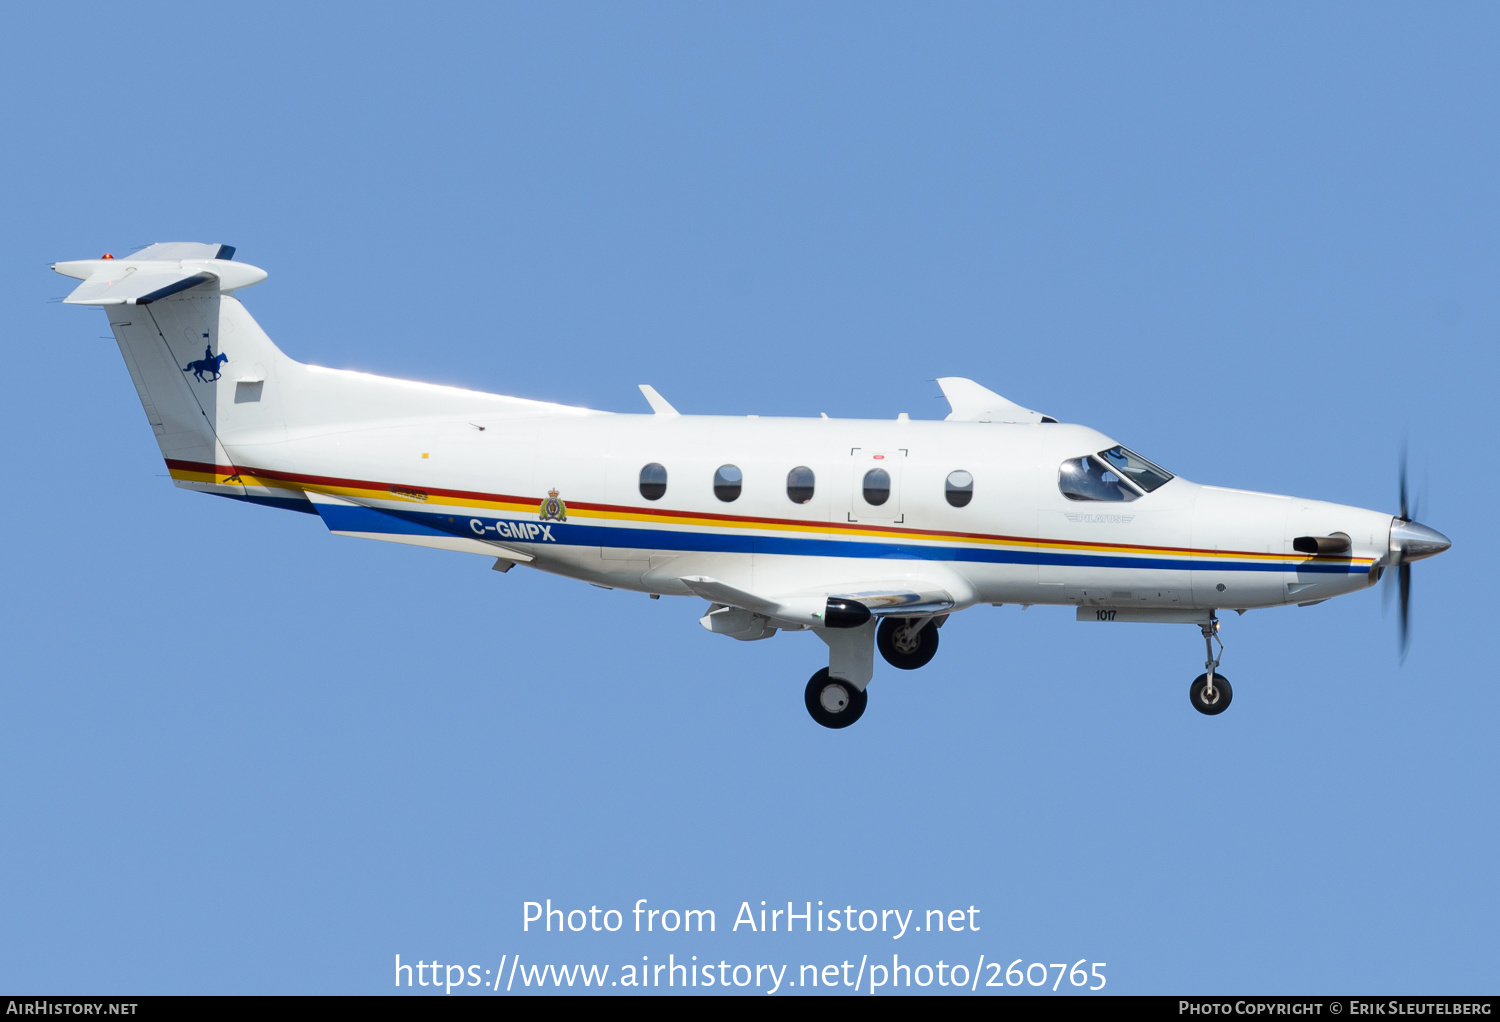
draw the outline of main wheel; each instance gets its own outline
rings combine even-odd
[[[1232,688],[1224,676],[1216,672],[1214,678],[1215,697],[1211,702],[1204,698],[1208,675],[1204,673],[1194,680],[1190,687],[1190,701],[1195,709],[1206,715],[1215,715],[1223,712],[1230,705],[1232,698]]]
[[[881,622],[876,636],[877,647],[885,660],[897,669],[912,670],[925,666],[933,657],[938,649],[939,639],[938,629],[935,621],[931,619],[913,624],[904,619],[886,617]]]
[[[809,713],[816,722],[827,728],[838,729],[852,725],[861,717],[867,705],[867,693],[848,682],[830,676],[828,669],[824,668],[810,678],[805,691],[805,702]]]

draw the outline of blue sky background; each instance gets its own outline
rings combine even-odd
[[[11,492],[3,507],[0,708],[0,988],[17,992],[383,992],[402,960],[635,963],[645,956],[797,964],[871,960],[1106,962],[1111,992],[1492,992],[1497,988],[1496,776],[1492,511],[1496,501],[1497,11],[1492,5],[763,5],[316,5],[187,11],[168,4],[7,7],[0,78],[0,283],[10,314],[3,423]],[[824,649],[808,635],[738,645],[699,628],[700,602],[605,591],[525,570],[499,576],[482,559],[330,537],[317,520],[174,490],[100,313],[47,304],[70,289],[46,265],[166,240],[224,241],[272,274],[244,300],[283,350],[302,360],[623,411],[645,411],[634,384],[649,381],[684,412],[941,418],[935,376],[968,375],[1031,408],[1098,427],[1189,479],[1394,510],[1398,448],[1408,436],[1422,519],[1454,539],[1453,551],[1415,570],[1415,642],[1404,668],[1377,592],[1225,622],[1232,711],[1205,719],[1187,704],[1202,642],[1189,627],[1083,628],[1063,609],[976,608],[950,620],[934,664],[910,676],[880,665],[861,724],[834,734],[810,722],[800,696]],[[878,908],[980,907],[979,934],[757,936],[725,933],[742,899]],[[521,902],[549,898],[568,907],[708,907],[720,914],[715,936],[522,935]]]

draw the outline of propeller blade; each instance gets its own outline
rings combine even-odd
[[[1420,502],[1414,502],[1409,506],[1409,497],[1406,444],[1403,439],[1399,462],[1399,486],[1400,516],[1392,522],[1390,537],[1391,548],[1385,571],[1389,572],[1392,567],[1398,569],[1395,588],[1399,590],[1399,660],[1404,663],[1410,646],[1411,628],[1411,575],[1413,562],[1440,554],[1450,548],[1452,542],[1440,533],[1414,520]],[[1393,579],[1386,578],[1382,590],[1382,613],[1388,609]]]
[[[1410,521],[1411,519],[1408,513],[1407,460],[1406,445],[1403,441],[1399,465],[1399,500],[1400,512],[1399,516],[1402,520]]]
[[[1399,566],[1399,587],[1400,593],[1399,616],[1399,645],[1401,662],[1404,662],[1409,648],[1410,638],[1410,618],[1411,576],[1412,566],[1409,562]]]

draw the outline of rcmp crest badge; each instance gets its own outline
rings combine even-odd
[[[566,505],[559,497],[559,492],[556,488],[548,490],[548,496],[541,504],[539,508],[539,518],[544,521],[553,520],[562,522],[567,520],[567,510]]]

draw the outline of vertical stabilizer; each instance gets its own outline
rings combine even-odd
[[[242,476],[232,454],[236,444],[276,441],[286,436],[283,396],[276,380],[303,368],[281,353],[239,303],[233,292],[266,279],[265,270],[233,260],[234,248],[225,245],[173,242],[153,245],[118,260],[110,257],[54,263],[53,270],[82,281],[65,300],[66,304],[102,306],[172,478],[177,486],[228,496],[304,504],[300,490],[272,491]]]
[[[230,365],[220,346],[219,295],[210,297],[167,299],[143,306],[115,305],[107,307],[110,324],[161,451],[177,486],[234,496],[244,496],[244,486],[218,438],[219,385]]]
[[[423,420],[473,421],[476,417],[601,414],[553,404],[298,363],[281,352],[240,303],[235,292],[267,278],[264,270],[232,259],[235,250],[222,244],[157,243],[129,256],[53,263],[53,270],[81,281],[64,302],[103,307],[174,483],[181,487],[315,513],[301,486],[276,460],[281,443],[326,432]]]

